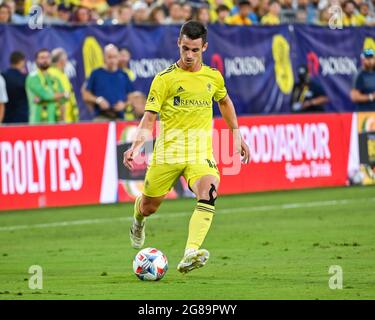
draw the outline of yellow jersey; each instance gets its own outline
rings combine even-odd
[[[272,13],[267,13],[269,14],[264,15],[261,19],[260,23],[264,25],[279,25],[280,23],[280,18],[277,16],[270,14]]]
[[[191,72],[182,69],[175,63],[167,69],[156,75],[152,82],[145,107],[145,111],[153,111],[159,113],[160,118],[159,135],[156,142],[152,159],[152,164],[179,163],[201,163],[207,161],[206,159],[212,159],[212,136],[213,100],[218,101],[222,100],[227,94],[223,77],[219,71],[203,64],[199,71]]]
[[[227,23],[231,25],[237,25],[241,26],[248,25],[252,25],[252,24],[251,20],[247,17],[244,18],[242,17],[238,14],[235,15],[227,18]]]
[[[343,20],[343,26],[360,26],[365,25],[366,21],[366,18],[360,14],[355,14],[357,15],[347,16],[349,15],[344,15]]]
[[[366,25],[367,21],[367,17],[361,14],[357,14],[359,15],[356,15],[356,18],[357,26],[362,26]]]

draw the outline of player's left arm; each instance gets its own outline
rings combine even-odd
[[[233,133],[236,151],[241,154],[243,163],[248,163],[250,159],[250,152],[248,146],[243,139],[239,129],[237,118],[235,110],[233,103],[228,94],[224,98],[218,101],[219,108],[222,115],[227,125]]]

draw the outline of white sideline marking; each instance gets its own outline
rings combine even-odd
[[[359,198],[361,199],[339,200],[333,200],[295,203],[290,203],[278,205],[272,205],[252,207],[242,207],[235,209],[221,209],[217,210],[217,214],[232,214],[238,212],[242,212],[246,211],[249,212],[277,210],[282,210],[302,208],[307,208],[328,206],[343,205],[365,201],[375,201],[375,198]],[[96,219],[76,220],[39,224],[21,225],[17,225],[4,227],[0,227],[0,231],[10,231],[35,228],[42,228],[61,227],[78,225],[93,224],[109,223],[121,221],[132,221],[133,217],[121,217],[117,218],[106,218]],[[157,215],[150,217],[151,219],[162,218],[170,218],[191,215],[193,211],[182,211],[184,212],[179,212]]]

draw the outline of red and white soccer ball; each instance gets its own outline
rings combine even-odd
[[[133,270],[136,276],[141,280],[157,281],[163,278],[168,269],[168,261],[166,256],[159,250],[155,248],[145,248],[138,252],[133,261]]]

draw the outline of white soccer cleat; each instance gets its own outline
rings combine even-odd
[[[208,251],[204,249],[200,249],[196,250],[195,249],[188,252],[187,252],[180,262],[177,267],[177,270],[182,273],[187,273],[195,269],[197,269],[203,267],[207,262],[209,258],[209,253]]]
[[[144,220],[142,224],[139,224],[134,221],[133,220],[132,228],[131,226],[129,234],[132,247],[136,249],[139,249],[143,247],[145,240],[145,222]]]

